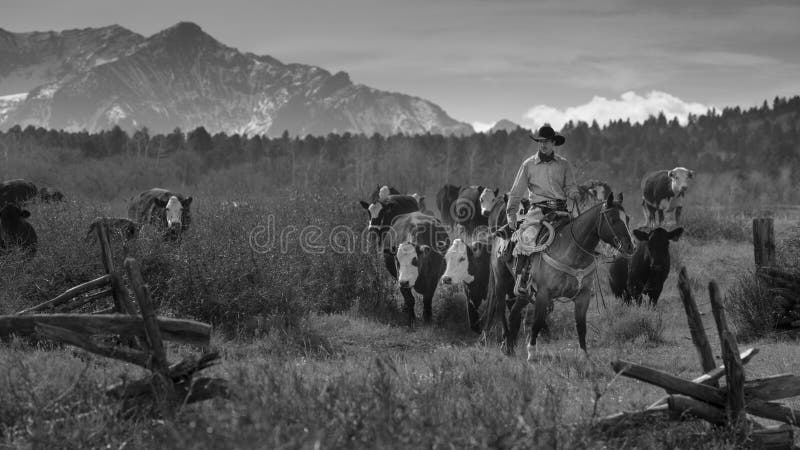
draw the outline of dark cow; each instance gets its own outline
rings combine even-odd
[[[441,188],[437,194],[437,205],[442,216],[442,221],[447,225],[452,227],[456,225],[462,226],[467,234],[471,234],[480,226],[486,227],[488,223],[487,218],[481,214],[480,197],[485,188],[477,185],[469,186],[456,186],[448,184]]]
[[[396,188],[389,186],[386,185],[382,186],[377,186],[375,190],[371,193],[370,198],[370,202],[374,203],[380,200],[386,199],[390,195],[400,195],[400,192]]]
[[[37,198],[39,194],[39,190],[35,184],[29,181],[21,179],[16,179],[0,183],[0,207],[9,204],[20,206],[24,205],[28,202]]]
[[[58,190],[54,189],[50,189],[46,187],[42,187],[39,191],[39,197],[41,201],[45,203],[60,202],[64,202],[65,198],[64,194]]]
[[[98,227],[102,224],[106,225],[110,235],[118,236],[123,241],[129,241],[137,238],[140,228],[139,224],[127,218],[103,217],[97,217],[92,222],[89,227],[85,240],[87,242],[96,240]]]
[[[420,194],[415,192],[416,193],[410,194],[410,195],[416,199],[418,203],[419,209],[420,212],[427,215],[434,216],[434,213],[426,207],[425,198],[425,196],[421,195]]]
[[[26,219],[30,216],[30,212],[22,209],[16,205],[12,204],[8,204],[0,208],[0,252],[4,253],[8,251],[18,250],[22,250],[31,256],[36,253],[38,240],[36,232],[32,226]]]
[[[670,241],[677,241],[683,233],[683,228],[679,227],[669,232],[660,227],[649,231],[645,227],[632,231],[638,241],[633,256],[629,259],[619,256],[613,261],[609,270],[609,283],[613,294],[628,304],[635,300],[641,306],[643,293],[648,296],[651,303],[654,307],[657,303],[670,270],[670,260],[669,245]]]
[[[489,285],[491,247],[487,242],[479,241],[474,242],[470,245],[465,244],[461,239],[455,239],[445,255],[446,269],[441,279],[442,285],[464,286],[466,291],[469,326],[476,333],[481,333],[480,319],[478,310],[481,304],[486,298]]]
[[[694,175],[694,171],[681,167],[677,167],[671,170],[661,170],[646,174],[641,183],[642,195],[642,205],[647,227],[652,227],[654,223],[659,226],[663,225],[665,212],[674,211],[675,223],[679,224],[682,210],[683,200]]]
[[[387,244],[384,248],[384,261],[388,272],[396,279],[405,303],[404,307],[409,317],[409,326],[413,326],[416,319],[414,311],[415,300],[412,288],[423,296],[423,320],[428,324],[432,319],[432,299],[445,267],[443,255],[450,243],[447,231],[437,218],[417,212],[397,216],[387,236]]]
[[[164,228],[168,239],[177,239],[187,230],[191,222],[191,214],[190,209],[192,198],[160,188],[154,188],[143,192],[132,198],[128,210],[128,218],[142,225],[151,224]]]
[[[395,218],[401,215],[419,211],[419,205],[417,201],[414,197],[406,195],[391,195],[382,200],[379,200],[371,204],[364,201],[360,201],[361,206],[368,212],[369,217],[368,228],[370,235],[378,236],[378,243],[382,242],[383,235],[388,231]]]

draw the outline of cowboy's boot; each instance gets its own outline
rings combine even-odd
[[[530,256],[528,255],[518,255],[515,262],[515,272],[516,274],[515,278],[514,295],[517,296],[527,295],[528,268],[528,264]]]

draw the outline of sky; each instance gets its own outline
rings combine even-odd
[[[701,114],[712,108],[756,106],[777,96],[800,95],[800,0],[463,0],[230,0],[210,2],[202,0],[51,0],[0,0],[0,28],[15,32],[73,29],[118,24],[147,37],[180,21],[193,21],[222,43],[246,52],[272,56],[284,62],[316,65],[332,72],[344,70],[354,82],[378,89],[417,96],[438,103],[452,118],[473,124],[479,131],[504,118],[533,129],[546,122],[558,128],[569,119],[602,123],[619,118],[640,121],[661,111],[684,122],[688,113]]]

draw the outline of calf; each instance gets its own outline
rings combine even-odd
[[[382,241],[383,235],[389,230],[394,220],[400,215],[419,211],[419,205],[416,199],[411,196],[403,195],[391,195],[384,199],[379,200],[370,204],[364,201],[360,201],[361,206],[367,211],[369,216],[368,229],[370,236],[375,236],[379,245]]]
[[[669,242],[679,240],[684,230],[680,227],[668,232],[661,227],[648,231],[642,228],[632,231],[638,242],[630,261],[622,256],[616,258],[609,269],[609,282],[612,293],[618,298],[622,298],[625,303],[630,304],[634,299],[640,306],[642,302],[642,294],[646,294],[649,298],[651,305],[655,306],[657,303],[670,270]]]
[[[476,333],[481,333],[480,319],[478,309],[487,296],[489,281],[489,270],[491,251],[490,243],[477,241],[468,246],[460,239],[455,239],[445,255],[445,271],[441,279],[442,284],[448,286],[456,286],[463,285],[466,291],[469,326]]]
[[[377,201],[386,199],[389,195],[399,195],[400,193],[396,188],[386,185],[378,186],[370,195],[370,202],[373,203],[377,202]]]
[[[662,170],[649,173],[644,177],[641,184],[642,192],[642,205],[647,227],[651,227],[654,223],[659,226],[663,225],[665,212],[674,211],[675,223],[679,224],[682,210],[683,200],[694,176],[694,171],[681,167],[677,167],[671,170]]]
[[[19,249],[31,256],[36,253],[38,240],[37,235],[33,227],[25,220],[30,216],[30,212],[12,204],[4,205],[0,211],[0,251],[5,252]]]

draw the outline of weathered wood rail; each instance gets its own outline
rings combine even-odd
[[[138,264],[134,258],[125,258],[124,265],[139,311],[130,300],[129,295],[113,265],[106,225],[100,225],[98,231],[101,253],[106,275],[72,288],[53,299],[10,316],[0,316],[0,339],[7,339],[12,336],[39,337],[59,341],[102,356],[119,360],[148,369],[152,373],[141,380],[119,383],[108,388],[106,393],[113,398],[123,400],[123,410],[127,412],[140,410],[142,406],[150,406],[150,411],[165,416],[171,415],[182,405],[218,397],[229,398],[229,390],[225,379],[204,377],[194,378],[197,373],[214,365],[219,359],[218,352],[205,352],[210,345],[211,325],[194,321],[157,317]],[[115,305],[99,312],[116,312],[116,314],[33,314],[58,307],[62,310],[86,305],[97,299],[110,294]],[[199,346],[204,352],[200,357],[191,356],[176,364],[169,365],[164,341],[172,341]],[[118,336],[118,345],[109,344],[99,337]]]
[[[630,413],[621,413],[601,419],[597,425],[604,428],[618,426],[632,420],[667,413],[673,420],[690,416],[697,417],[715,425],[727,427],[738,433],[746,433],[758,448],[792,448],[794,437],[793,427],[800,427],[800,411],[775,402],[800,395],[800,375],[784,374],[764,378],[747,380],[743,368],[759,351],[752,348],[740,353],[734,335],[728,328],[725,312],[716,283],[712,280],[708,286],[711,307],[720,342],[723,365],[718,367],[713,362],[713,355],[684,267],[680,271],[678,285],[686,313],[692,339],[698,353],[703,375],[689,380],[638,364],[620,360],[612,362],[612,368],[621,375],[643,381],[665,389],[668,394],[643,411]],[[758,417],[782,422],[786,425],[764,427],[749,416]],[[723,377],[726,384],[719,388],[718,383]]]

